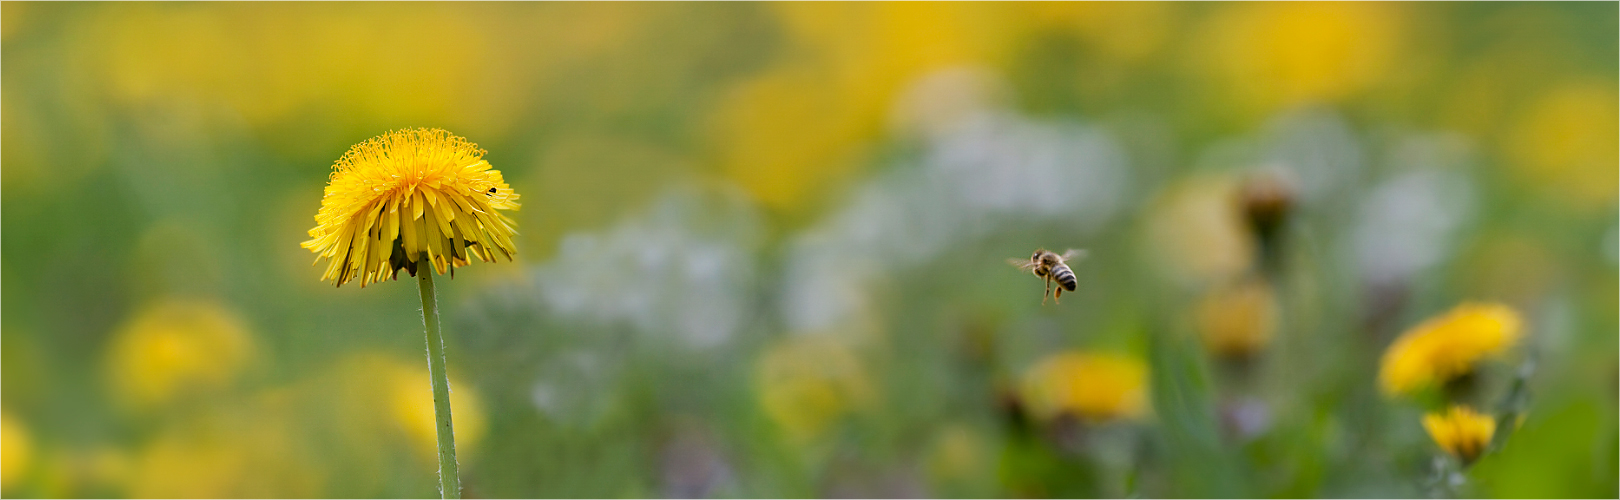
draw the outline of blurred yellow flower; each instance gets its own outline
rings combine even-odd
[[[765,413],[795,441],[804,442],[817,436],[830,424],[853,408],[867,401],[870,396],[869,379],[857,356],[840,342],[828,335],[801,335],[787,340],[769,349],[757,364],[756,386],[759,399]]]
[[[1264,347],[1274,334],[1277,324],[1278,309],[1275,295],[1270,285],[1262,279],[1253,278],[1243,280],[1231,286],[1215,290],[1205,296],[1199,304],[1197,310],[1197,326],[1206,349],[1221,356],[1240,358],[1255,354]]]
[[[0,40],[9,41],[16,37],[21,29],[30,25],[21,20],[34,18],[27,6],[19,4],[15,5],[7,4],[0,8],[0,12],[3,12],[4,20],[0,22]]]
[[[1486,357],[1498,355],[1514,344],[1521,334],[1521,318],[1512,308],[1499,304],[1469,304],[1461,304],[1446,314],[1428,320],[1409,330],[1391,344],[1384,354],[1380,374],[1381,386],[1385,393],[1393,395],[1406,394],[1430,385],[1445,382],[1471,371],[1476,363]]]
[[[1557,87],[1534,102],[1525,115],[1515,122],[1506,142],[1506,151],[1520,175],[1534,187],[1555,195],[1557,201],[1579,208],[1613,208],[1620,182],[1620,98],[1613,82],[1573,82]]]
[[[1262,113],[1281,107],[1312,101],[1339,101],[1378,83],[1391,73],[1399,55],[1402,18],[1400,8],[1386,4],[1342,2],[1227,3],[1209,22],[1204,33],[1193,41],[1198,62],[1248,110]]]
[[[518,210],[518,195],[482,157],[486,152],[465,139],[441,129],[416,129],[393,131],[355,145],[336,162],[309,240],[301,244],[330,262],[322,280],[331,279],[338,286],[360,275],[361,286],[397,275],[397,270],[406,269],[414,277],[421,254],[426,253],[438,274],[470,263],[469,254],[491,263],[498,254],[511,260],[515,252],[513,221],[496,210]]]
[[[767,207],[780,210],[802,209],[859,167],[868,144],[877,141],[888,120],[893,100],[909,82],[931,71],[957,65],[987,65],[1007,57],[1013,38],[1004,9],[984,4],[909,2],[845,3],[770,3],[771,10],[779,19],[791,48],[788,59],[738,84],[721,99],[713,118],[714,136],[723,171]]]
[[[1547,239],[1517,232],[1494,232],[1480,235],[1468,253],[1458,257],[1459,267],[1470,271],[1457,281],[1461,289],[1470,290],[1481,296],[1494,297],[1509,303],[1525,304],[1538,302],[1558,286],[1557,280],[1567,272],[1571,263],[1558,258],[1550,248]]]
[[[1431,437],[1444,451],[1465,463],[1470,463],[1480,455],[1493,437],[1496,426],[1495,420],[1490,415],[1482,415],[1465,406],[1454,405],[1445,413],[1427,413],[1423,419],[1423,426]]]
[[[130,454],[122,449],[116,448],[111,445],[104,446],[88,451],[79,457],[79,463],[81,477],[78,482],[90,488],[109,488],[128,483],[127,482],[133,466]]]
[[[336,133],[333,128],[424,119],[487,132],[505,129],[536,95],[531,89],[550,72],[544,70],[556,57],[517,48],[549,43],[567,43],[567,33],[584,30],[552,18],[576,20],[576,24],[589,24],[592,37],[613,38],[616,26],[603,22],[578,23],[575,13],[511,5],[495,12],[412,3],[386,7],[381,5],[344,5],[217,4],[177,10],[153,4],[121,4],[94,11],[67,53],[87,59],[108,96],[120,104],[148,109],[186,103],[187,106],[226,107],[251,125],[272,128],[310,121],[309,110],[320,109],[321,127],[302,127],[299,135]],[[277,146],[300,149],[299,154],[310,153],[312,141],[287,140],[285,134],[266,134]],[[601,51],[582,43],[569,46],[593,54]],[[422,61],[434,61],[435,71],[422,71]],[[491,15],[504,22],[490,23]]]
[[[0,491],[7,491],[16,486],[28,470],[33,458],[33,449],[32,438],[27,427],[8,413],[0,413]]]
[[[1146,237],[1152,256],[1161,264],[1156,267],[1170,279],[1185,286],[1196,287],[1230,280],[1251,267],[1254,257],[1256,244],[1237,203],[1237,184],[1227,177],[1198,176],[1178,183],[1165,189],[1151,204],[1146,215]]]
[[[128,494],[135,498],[241,498],[306,497],[319,496],[324,480],[319,469],[299,446],[295,435],[285,425],[289,415],[279,414],[274,418],[259,417],[246,419],[205,417],[203,421],[174,426],[140,451],[133,463]]]
[[[960,424],[953,424],[942,429],[936,438],[927,459],[927,465],[930,475],[938,481],[947,481],[974,476],[984,469],[988,460],[987,445],[984,438],[973,431],[970,427]]]
[[[716,116],[717,136],[722,137],[721,154],[725,173],[768,208],[785,209],[801,206],[854,168],[861,141],[874,135],[880,124],[880,114],[862,109],[851,97],[827,85],[825,72],[810,68],[786,68],[764,74],[743,83],[728,94]]]
[[[103,496],[95,492],[121,491],[128,484],[132,467],[129,454],[111,445],[96,445],[90,449],[76,446],[53,449],[50,454],[39,457],[32,490],[37,496],[45,498],[77,498]]]
[[[1108,353],[1065,352],[1050,356],[1039,362],[1025,373],[1021,389],[1022,396],[1034,417],[1041,420],[1051,420],[1065,415],[1077,417],[1092,422],[1105,422],[1117,419],[1137,419],[1148,413],[1147,368],[1139,359]]]
[[[252,338],[236,314],[222,305],[207,301],[168,299],[146,306],[122,327],[112,340],[108,356],[108,382],[124,403],[143,408],[166,403],[187,392],[215,390],[223,387],[236,376],[251,357],[254,349]]]
[[[416,363],[402,363],[391,360],[390,366],[383,367],[389,385],[387,395],[393,419],[409,438],[422,457],[429,460],[437,460],[437,433],[435,425],[434,404],[428,371],[417,367]],[[477,446],[485,432],[486,424],[481,399],[473,387],[453,378],[449,378],[451,407],[455,409],[452,423],[459,455],[468,456]]]

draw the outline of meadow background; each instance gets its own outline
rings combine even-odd
[[[50,3],[0,3],[0,405],[0,494],[17,497],[427,497],[436,494],[431,408],[416,288],[409,281],[333,288],[302,247],[332,164],[350,145],[395,128],[440,126],[480,144],[521,196],[517,263],[473,264],[440,284],[463,478],[467,497],[1358,496],[1617,497],[1617,487],[1617,188],[1619,138],[1616,3],[1166,3],[990,4]],[[1379,393],[1378,359],[1394,335],[1460,302],[1508,303],[1525,317],[1526,338],[1480,374],[1494,402],[1517,367],[1533,365],[1523,426],[1458,480],[1435,482],[1438,452],[1419,422],[1429,403]],[[1018,395],[1042,361],[1065,352],[1106,353],[1145,370],[1146,410],[1083,429],[1033,420]],[[1042,306],[1039,280],[1004,263],[1039,247],[1089,249],[1075,292]],[[1258,178],[1275,180],[1292,207],[1274,245],[1250,230],[1241,201]],[[1235,338],[1250,351],[1234,362],[1215,338]]]

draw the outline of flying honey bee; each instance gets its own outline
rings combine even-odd
[[[1043,279],[1046,285],[1046,290],[1043,294],[1043,306],[1047,296],[1052,294],[1055,302],[1060,298],[1063,291],[1075,291],[1077,283],[1076,277],[1065,261],[1086,257],[1086,250],[1070,249],[1060,255],[1042,248],[1037,250],[1027,259],[1012,258],[1007,261],[1013,265],[1025,270],[1032,270],[1034,275]],[[1057,281],[1059,286],[1053,296],[1052,282]]]

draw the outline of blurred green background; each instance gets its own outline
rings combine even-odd
[[[6,3],[0,4],[0,225],[3,495],[35,497],[424,497],[436,495],[431,406],[415,289],[407,282],[333,288],[302,247],[332,164],[350,145],[397,127],[442,127],[478,143],[522,196],[518,263],[475,264],[440,283],[465,494],[470,497],[1367,496],[1617,497],[1617,150],[1617,12],[1616,3],[826,3]],[[1523,426],[1454,485],[1434,484],[1436,449],[1419,422],[1430,405],[1377,392],[1378,357],[1394,335],[1461,302],[1509,303],[1525,317],[1526,339],[1479,374],[1494,402],[1517,365],[1535,362]],[[1105,353],[1146,374],[1085,379],[1146,395],[1146,409],[1080,425],[1032,417],[1026,397],[1043,361],[1065,352]],[[1039,280],[1004,263],[1040,247],[1088,249],[1076,291],[1042,306]],[[1249,230],[1257,197],[1272,192],[1289,209],[1274,241]]]

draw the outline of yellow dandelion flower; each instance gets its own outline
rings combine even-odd
[[[768,349],[757,363],[755,384],[759,403],[767,416],[779,426],[789,438],[799,443],[811,441],[831,425],[872,397],[868,374],[855,353],[840,342],[825,335],[804,335],[788,339]]]
[[[1514,121],[1504,147],[1511,164],[1528,187],[1553,194],[1553,201],[1570,208],[1591,209],[1612,207],[1617,197],[1617,169],[1613,167],[1620,161],[1620,127],[1617,112],[1620,102],[1613,84],[1607,81],[1571,83],[1560,85],[1535,101],[1521,118]]]
[[[1389,395],[1406,394],[1430,385],[1445,382],[1472,371],[1475,364],[1486,357],[1500,355],[1521,336],[1521,320],[1517,312],[1507,306],[1499,304],[1463,304],[1443,315],[1425,321],[1405,333],[1388,347],[1383,357],[1380,375],[1381,388]]]
[[[1494,434],[1496,423],[1490,415],[1482,415],[1465,406],[1456,405],[1451,407],[1447,413],[1427,413],[1423,419],[1423,425],[1433,440],[1446,452],[1456,457],[1465,463],[1470,463],[1482,453]]]
[[[1025,374],[1022,387],[1022,395],[1036,419],[1048,420],[1069,414],[1093,422],[1139,418],[1147,413],[1147,369],[1139,360],[1121,355],[1074,352],[1066,352],[1051,356],[1038,363]]]
[[[489,263],[499,254],[511,260],[515,252],[513,221],[497,210],[518,210],[518,196],[482,156],[486,152],[465,139],[441,129],[418,129],[393,131],[355,145],[336,162],[309,240],[300,244],[330,261],[322,280],[332,279],[338,287],[359,275],[362,285],[395,277],[401,268],[415,276],[419,259],[425,255],[439,274],[470,263],[469,254]]]
[[[1199,66],[1219,87],[1227,90],[1246,111],[1263,112],[1303,102],[1346,100],[1385,81],[1406,55],[1399,50],[1406,35],[1406,14],[1401,6],[1350,2],[1281,2],[1233,4],[1206,16],[1202,32],[1196,36]]]
[[[430,374],[411,365],[389,359],[384,365],[378,366],[391,386],[389,395],[391,414],[395,422],[407,435],[413,446],[424,458],[431,460],[435,458],[437,433],[432,392],[422,390],[427,384]],[[474,450],[485,433],[486,421],[481,398],[473,386],[451,377],[451,402],[456,411],[454,417],[456,441],[459,453]]]
[[[309,459],[309,451],[285,413],[273,410],[270,415],[257,411],[235,415],[212,414],[166,429],[127,459],[128,463],[116,465],[127,470],[127,494],[134,498],[297,498],[321,496],[327,480],[323,471]],[[260,407],[253,410],[271,410]]]
[[[30,433],[25,425],[8,414],[0,413],[0,490],[9,491],[13,486],[18,485],[27,471],[33,457],[33,448]]]
[[[211,301],[167,299],[144,307],[115,334],[106,358],[108,382],[121,401],[137,409],[152,408],[175,400],[185,395],[204,394],[227,387],[252,359],[255,348],[252,335],[240,317],[228,307]]]
[[[1182,286],[1193,287],[1234,279],[1252,266],[1255,242],[1249,233],[1244,216],[1233,201],[1239,187],[1233,179],[1213,176],[1198,176],[1169,187],[1151,203],[1146,216],[1145,235],[1151,248],[1150,255],[1163,276]]]
[[[931,476],[937,480],[944,482],[973,477],[976,473],[985,469],[986,465],[987,445],[985,438],[964,424],[949,424],[938,433],[926,460],[928,470]]]
[[[1201,300],[1197,310],[1197,326],[1206,349],[1216,354],[1231,358],[1244,358],[1257,353],[1269,342],[1277,327],[1278,308],[1273,290],[1263,279],[1248,279],[1229,287],[1211,293]]]

